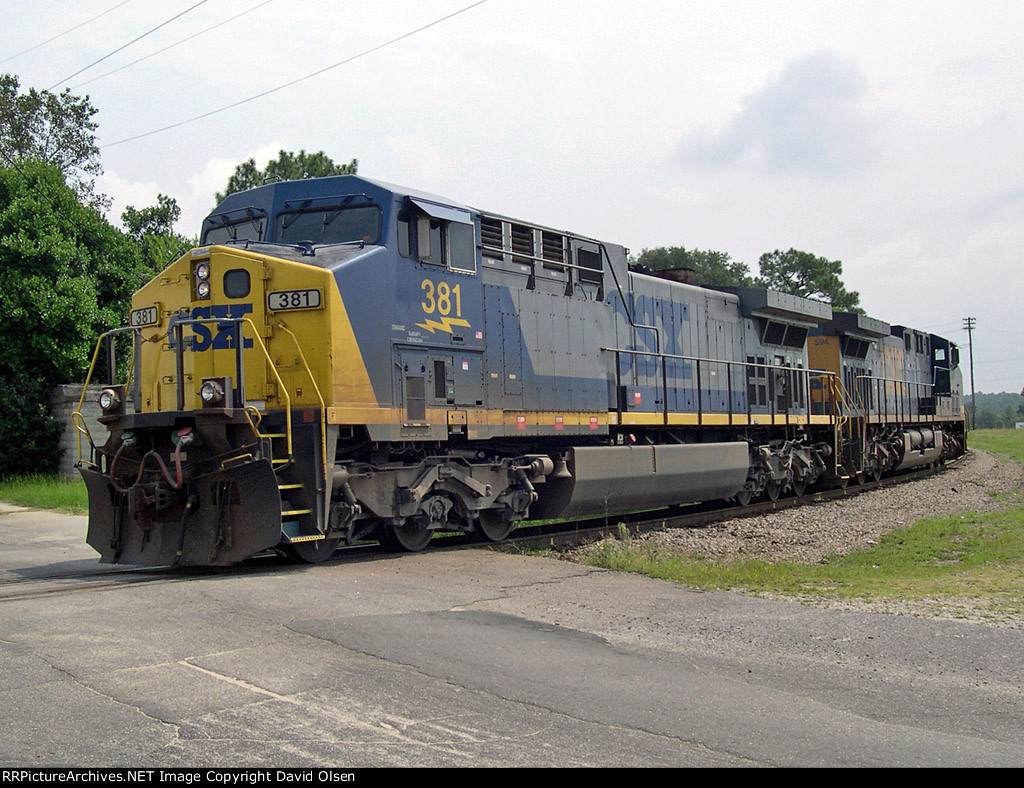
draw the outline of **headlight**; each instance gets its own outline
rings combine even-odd
[[[205,300],[210,298],[211,290],[210,280],[211,272],[210,262],[204,261],[195,264],[193,272],[195,291],[197,300]]]
[[[216,406],[222,404],[224,400],[226,387],[223,379],[208,379],[203,382],[200,391],[200,395],[204,406]]]
[[[122,407],[123,399],[120,387],[113,387],[102,390],[99,396],[99,403],[104,415],[112,415],[120,412]]]

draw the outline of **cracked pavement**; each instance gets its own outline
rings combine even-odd
[[[667,583],[542,559],[471,550],[352,560],[314,567],[275,566],[271,572],[204,572],[178,582],[137,584],[0,600],[0,765],[7,766],[719,766],[990,766],[1024,764],[1024,632],[869,613],[844,613],[724,594],[703,594]],[[0,518],[0,584],[97,569],[84,542],[85,518],[14,512]]]

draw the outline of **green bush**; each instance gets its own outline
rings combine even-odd
[[[37,162],[26,162],[15,168],[0,168],[0,321],[0,334],[4,343],[0,363],[0,477],[53,470],[58,460],[57,440],[61,430],[46,410],[46,393],[56,384],[83,381],[98,333],[125,320],[132,293],[151,273],[142,261],[138,244],[108,223],[95,209],[83,205],[57,169]]]

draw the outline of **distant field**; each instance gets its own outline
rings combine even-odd
[[[10,503],[35,509],[54,510],[74,514],[87,514],[87,495],[84,483],[80,480],[68,480],[60,477],[41,475],[23,476],[0,480],[0,500]]]
[[[1010,457],[1020,462],[1024,462],[1024,430],[975,430],[968,433],[968,446],[984,450],[992,453]]]

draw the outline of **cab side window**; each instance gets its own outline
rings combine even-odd
[[[476,273],[476,249],[474,225],[430,216],[416,210],[403,210],[398,217],[398,231],[399,253],[403,256],[424,263],[446,267],[450,270],[465,273]]]

